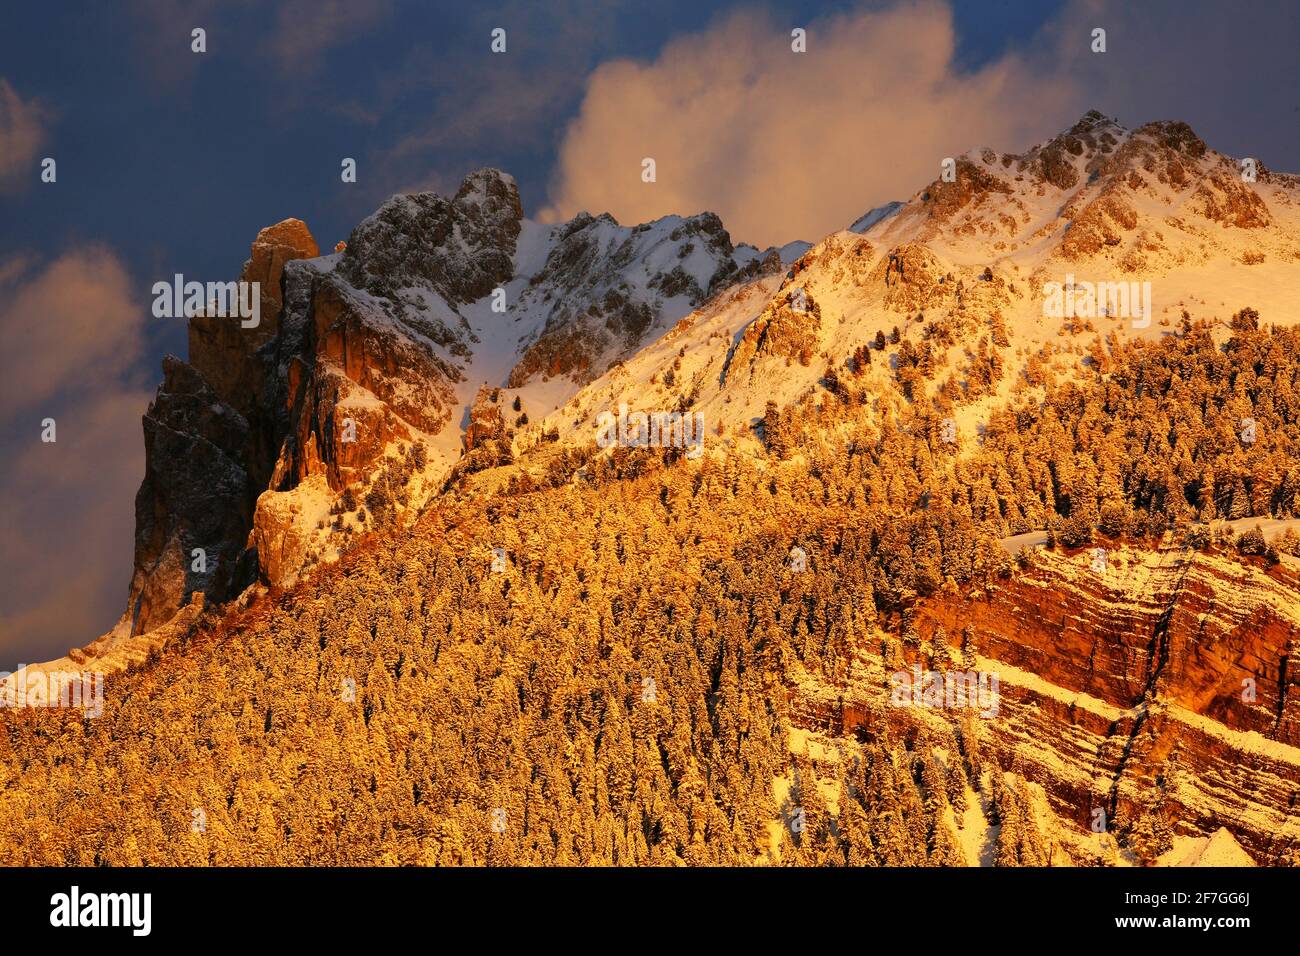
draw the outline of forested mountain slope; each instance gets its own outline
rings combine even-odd
[[[1294,862],[1300,841],[1294,805],[1300,786],[1292,654],[1300,596],[1279,552],[1254,535],[1219,542],[1198,523],[1246,507],[1293,515],[1300,335],[1241,312],[1227,329],[1187,319],[1178,333],[1155,342],[1099,342],[1090,372],[997,411],[972,453],[963,456],[937,432],[942,412],[929,397],[866,393],[844,375],[760,426],[765,456],[685,456],[680,449],[570,447],[547,441],[516,463],[461,474],[408,531],[377,529],[340,561],[248,604],[206,610],[142,665],[109,677],[104,716],[88,720],[64,711],[7,711],[0,726],[0,848],[5,862],[824,864],[1153,862],[1223,829],[1262,863]],[[893,706],[889,675],[914,664],[1000,673],[1003,702],[994,713]],[[1112,669],[1132,680],[1096,684],[1105,670],[1061,645],[1077,613],[1101,619],[1129,607]],[[1013,559],[999,543],[1010,531],[1047,526],[1058,554]],[[1232,775],[1235,787],[1188,789],[1179,766]],[[1201,568],[1199,589],[1185,573],[1140,571],[1176,559]],[[1125,646],[1155,649],[1158,661],[1124,668]],[[1083,546],[1114,555],[1098,581]],[[1241,415],[1258,422],[1253,443],[1239,439]],[[1258,698],[1240,700],[1242,674],[1258,682]],[[1106,628],[1093,627],[1094,648],[1106,648]]]

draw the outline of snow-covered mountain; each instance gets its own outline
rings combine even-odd
[[[259,234],[241,278],[262,283],[262,324],[252,331],[219,319],[192,318],[189,362],[167,358],[164,381],[145,419],[147,474],[137,499],[136,560],[128,610],[117,627],[86,650],[93,655],[123,654],[189,604],[194,592],[225,602],[254,582],[285,587],[316,562],[335,560],[362,531],[408,522],[454,475],[514,463],[536,469],[538,447],[591,444],[607,411],[688,411],[703,414],[710,452],[757,453],[756,428],[769,402],[781,407],[814,392],[827,374],[850,370],[885,393],[921,348],[937,372],[928,386],[954,398],[960,441],[975,433],[990,405],[1024,383],[1017,372],[1036,361],[1069,376],[1098,334],[1160,336],[1185,308],[1220,319],[1249,304],[1268,321],[1289,322],[1300,269],[1300,179],[1212,151],[1184,123],[1155,122],[1130,131],[1094,110],[1059,135],[1018,155],[978,148],[955,159],[954,172],[818,241],[764,250],[734,242],[711,212],[624,227],[605,214],[548,226],[525,219],[514,180],[498,170],[477,170],[450,199],[429,193],[395,196],[357,227],[342,250],[322,257],[304,223],[290,219]],[[1150,282],[1151,321],[1101,313],[1081,320],[1048,317],[1044,302],[1048,283]],[[982,372],[992,362],[1004,371],[991,384]]]
[[[402,535],[440,494],[454,511],[485,490],[514,486],[526,507],[584,495],[612,417],[622,410],[702,416],[704,452],[763,475],[801,467],[766,451],[765,418],[811,396],[819,438],[836,445],[838,379],[853,376],[855,411],[872,426],[906,404],[931,401],[954,419],[957,449],[973,450],[992,407],[1010,397],[1042,397],[1046,378],[1083,379],[1104,338],[1164,336],[1186,311],[1213,321],[1252,306],[1266,323],[1293,324],[1300,267],[1300,178],[1213,151],[1183,123],[1157,122],[1132,130],[1092,111],[1069,129],[1019,155],[974,149],[909,198],[873,209],[822,240],[765,249],[735,243],[711,212],[624,227],[605,214],[548,226],[525,219],[514,180],[495,169],[473,172],[451,198],[424,193],[393,197],[324,257],[304,223],[289,219],[260,232],[240,278],[262,285],[261,324],[251,329],[216,318],[191,318],[189,360],[167,357],[164,381],[144,420],[148,471],[137,498],[136,559],[128,609],[114,631],[37,671],[122,670],[205,626],[258,616],[205,614],[205,603],[254,603],[378,534]],[[1300,732],[1288,670],[1300,628],[1294,571],[1171,543],[1117,543],[1102,576],[1079,548],[1034,552],[1049,536],[1036,513],[1023,515],[1002,544],[1020,563],[1006,570],[976,589],[948,574],[916,602],[917,591],[852,615],[841,672],[817,676],[792,659],[765,693],[787,698],[789,745],[815,786],[840,787],[839,743],[893,722],[901,734],[951,733],[947,715],[893,709],[888,678],[901,660],[953,663],[958,633],[964,666],[1002,675],[1004,712],[981,737],[994,761],[961,791],[967,812],[953,823],[966,863],[987,862],[995,842],[988,805],[1007,767],[1025,785],[1023,803],[1064,859],[1124,863],[1118,845],[1089,828],[1091,807],[1136,820],[1156,789],[1184,826],[1160,857],[1178,865],[1290,860],[1300,833],[1290,807],[1300,766]],[[850,532],[833,538],[858,567],[890,549]],[[1148,284],[1127,300],[1098,299],[1100,284]],[[405,566],[379,563],[365,573],[387,583]],[[674,512],[668,484],[646,499]],[[909,566],[936,548],[902,550]],[[496,530],[497,498],[479,524]],[[766,491],[741,503],[761,513]],[[1256,697],[1237,689],[1262,674]],[[1081,296],[1063,313],[1053,296]],[[832,590],[843,581],[809,576]]]
[[[815,390],[828,368],[843,373],[857,349],[884,335],[886,348],[873,354],[868,378],[895,377],[903,343],[926,347],[960,406],[955,415],[963,434],[973,434],[988,406],[1017,385],[1019,371],[1035,356],[1066,376],[1081,366],[1088,341],[1099,335],[1160,336],[1188,309],[1201,318],[1226,320],[1244,305],[1256,308],[1266,322],[1295,322],[1294,291],[1300,281],[1300,178],[1213,151],[1184,123],[1158,121],[1130,131],[1092,110],[1067,131],[1018,155],[979,148],[956,158],[953,182],[938,178],[904,202],[879,207],[813,246],[784,271],[730,287],[687,316],[674,329],[583,390],[544,422],[578,445],[592,440],[600,413],[622,404],[648,411],[688,407],[705,415],[713,447],[742,447],[769,400],[781,406]],[[1045,288],[1149,282],[1151,315],[1106,313],[1099,307],[1074,319],[1051,315]],[[996,386],[977,396],[969,378],[993,355],[1005,370]],[[728,437],[712,436],[719,425]]]

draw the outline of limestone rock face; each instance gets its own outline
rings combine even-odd
[[[195,316],[189,322],[190,362],[168,358],[164,383],[145,420],[147,469],[137,500],[137,543],[129,613],[134,633],[151,630],[169,619],[195,589],[223,602],[258,578],[269,584],[288,584],[321,552],[338,553],[319,539],[330,523],[329,500],[351,486],[358,497],[382,474],[387,495],[395,472],[410,477],[413,468],[396,468],[392,455],[414,454],[413,445],[445,430],[476,338],[456,309],[487,295],[511,277],[523,212],[513,179],[494,169],[471,173],[451,200],[428,193],[394,197],[356,228],[332,256],[323,257],[306,224],[291,218],[259,232],[239,280],[260,285],[260,322],[245,328],[238,317]],[[195,563],[194,548],[203,548],[206,560]]]
[[[256,551],[263,580],[281,586],[291,586],[303,568],[311,564],[309,551],[314,542],[311,521],[323,517],[322,505],[330,500],[329,489],[323,475],[311,475],[293,492],[264,491],[257,500],[249,545]]]
[[[968,625],[981,634],[980,653],[1036,674],[1057,686],[1081,692],[1118,707],[1134,707],[1152,697],[1238,729],[1300,747],[1300,700],[1294,690],[1300,674],[1285,674],[1289,648],[1300,636],[1300,607],[1296,606],[1295,576],[1284,569],[1240,565],[1226,557],[1182,551],[1138,552],[1125,564],[1110,563],[1104,575],[1088,571],[1088,551],[1073,555],[1039,552],[1041,566],[1009,581],[986,601],[937,602],[924,608],[921,615],[962,631],[953,612],[960,611]],[[1243,698],[1243,681],[1252,681],[1251,700]]]
[[[817,333],[821,326],[821,309],[812,294],[801,287],[794,287],[782,291],[745,330],[744,334],[729,358],[724,374],[730,380],[734,374],[743,370],[752,374],[754,363],[763,358],[797,361],[805,366],[810,363],[817,344]]]
[[[983,204],[994,205],[1012,191],[1004,179],[984,167],[965,158],[956,161],[955,177],[950,183],[941,179],[933,184],[928,191],[931,215],[938,220],[945,221],[952,220],[961,209],[969,207],[976,208]]]
[[[483,384],[470,411],[470,421],[466,429],[465,438],[466,451],[471,452],[490,440],[504,440],[506,436],[506,428],[501,408],[493,396],[494,390]]]
[[[150,631],[169,620],[195,590],[221,601],[239,592],[256,572],[256,557],[244,551],[257,493],[265,486],[276,460],[284,416],[277,406],[276,346],[281,340],[284,270],[288,262],[319,254],[305,223],[290,219],[260,231],[240,279],[260,284],[260,322],[246,329],[237,317],[195,316],[189,319],[190,363],[169,356],[164,362],[164,381],[145,416],[146,476],[137,494],[135,558],[127,611],[133,635]]]
[[[1043,785],[1062,829],[1086,847],[1096,809],[1119,824],[1132,820],[1156,794],[1177,833],[1208,838],[1225,825],[1254,860],[1279,864],[1300,833],[1300,818],[1279,808],[1295,807],[1300,792],[1300,677],[1290,665],[1300,636],[1297,572],[1282,566],[1244,565],[1227,555],[1176,550],[1123,552],[1102,575],[1091,572],[1087,550],[1076,553],[1038,551],[1034,564],[985,593],[935,595],[912,608],[918,644],[885,665],[877,646],[866,648],[844,687],[792,689],[792,718],[800,726],[851,734],[863,728],[941,718],[939,713],[890,706],[889,673],[918,664],[926,670],[970,669],[999,676],[997,714],[971,721],[983,753]]]
[[[189,323],[189,363],[168,359],[166,380],[146,418],[147,474],[137,499],[137,544],[129,616],[137,633],[165,622],[195,589],[224,602],[254,581],[286,585],[322,555],[337,556],[353,528],[347,523],[329,540],[343,510],[359,521],[357,509],[332,506],[346,492],[354,502],[374,495],[386,517],[414,513],[466,453],[465,471],[493,467],[512,459],[510,437],[497,402],[474,401],[470,369],[518,391],[557,374],[568,379],[563,387],[544,386],[550,408],[723,287],[756,273],[758,252],[736,250],[717,216],[671,217],[633,229],[584,214],[561,226],[526,225],[515,181],[497,169],[472,172],[450,198],[422,192],[392,197],[324,257],[304,222],[291,218],[259,232],[239,280],[260,285],[260,321],[245,328],[239,318],[193,317]],[[194,548],[205,549],[207,570],[191,570]]]
[[[1235,176],[1216,170],[1196,190],[1195,197],[1199,204],[1199,209],[1209,220],[1228,226],[1243,229],[1256,229],[1268,227],[1272,221],[1266,206],[1256,193]]]
[[[391,299],[396,310],[405,314],[401,301],[392,294],[400,288],[424,287],[441,295],[451,306],[473,302],[513,275],[513,257],[523,215],[518,192],[513,178],[496,170],[484,169],[470,174],[451,200],[429,193],[394,196],[355,229],[349,239],[338,270],[355,288]]]
[[[171,356],[164,360],[164,382],[144,418],[146,473],[136,498],[135,570],[131,584],[129,612],[133,634],[151,630],[169,619],[194,590],[224,596],[247,572],[240,564],[244,523],[252,516],[246,496],[250,478],[247,465],[251,429],[248,420],[220,398],[196,369]]]
[[[760,266],[757,250],[737,250],[716,214],[704,213],[687,218],[674,216],[629,228],[621,226],[608,214],[594,217],[583,212],[558,229],[545,264],[520,295],[518,307],[544,317],[543,324],[526,339],[522,355],[510,373],[509,386],[518,388],[538,379],[563,376],[584,384],[669,326],[660,326],[667,316],[681,317],[733,282],[754,276]]]
[[[252,407],[266,387],[260,376],[261,363],[248,362],[248,356],[277,337],[283,304],[282,279],[285,265],[292,260],[318,257],[319,250],[306,225],[298,219],[288,219],[264,229],[256,236],[239,281],[258,284],[260,301],[259,323],[248,329],[230,318],[195,316],[189,322],[189,362],[225,401],[244,412]]]
[[[890,251],[874,268],[870,277],[872,283],[884,289],[884,301],[888,308],[906,314],[933,307],[958,296],[957,286],[946,279],[953,269],[924,244],[907,244]]]
[[[260,283],[262,297],[261,318],[272,333],[276,328],[283,304],[281,280],[285,265],[292,260],[317,258],[320,254],[316,243],[304,222],[291,218],[262,230],[253,243],[250,257],[244,264],[241,280]]]

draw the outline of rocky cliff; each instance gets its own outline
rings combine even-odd
[[[1055,837],[1077,863],[1090,863],[1105,857],[1098,828],[1123,835],[1153,808],[1163,814],[1178,835],[1207,838],[1223,827],[1260,863],[1284,864],[1300,836],[1300,679],[1293,664],[1300,634],[1300,579],[1285,565],[1248,564],[1221,552],[1193,552],[1171,547],[1156,551],[1121,549],[1110,552],[1104,572],[1094,570],[1092,551],[1034,551],[1030,566],[984,591],[943,594],[916,603],[910,617],[911,641],[867,641],[842,687],[808,681],[790,688],[796,725],[836,735],[875,734],[883,722],[965,721],[986,755],[1043,787],[1055,819]],[[973,709],[898,707],[891,697],[890,675],[916,665],[933,672],[973,671],[998,676],[997,712],[986,718]]]
[[[284,283],[287,264],[319,255],[316,244],[303,222],[290,219],[259,232],[240,280],[259,283],[261,300],[260,324],[249,329],[228,318],[196,316],[189,320],[189,363],[170,356],[164,360],[164,381],[144,418],[146,474],[136,498],[135,568],[130,588],[127,616],[130,634],[147,632],[166,622],[195,590],[222,601],[243,588],[255,571],[255,558],[244,553],[256,498],[270,479],[287,422],[280,376],[281,352],[297,331],[284,328]]]
[[[412,518],[464,453],[477,451],[478,467],[510,460],[514,424],[528,419],[513,412],[507,429],[498,401],[544,414],[721,288],[752,276],[764,260],[753,247],[735,247],[716,215],[676,216],[634,227],[586,214],[551,228],[526,221],[513,178],[489,168],[470,174],[451,198],[425,193],[394,196],[358,226],[334,254],[322,256],[305,223],[290,219],[261,231],[240,278],[260,285],[261,322],[250,329],[231,319],[197,315],[189,321],[189,359],[166,358],[163,383],[145,418],[146,476],[137,496],[136,555],[127,614],[113,635],[119,638],[146,633],[168,621],[196,590],[221,603],[255,582],[286,586],[315,561],[337,558],[355,533]]]

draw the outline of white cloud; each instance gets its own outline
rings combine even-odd
[[[1078,97],[1073,89],[1034,83],[1022,60],[1010,55],[969,74],[954,66],[955,35],[950,10],[939,2],[919,2],[881,11],[855,12],[807,24],[807,53],[792,53],[789,27],[752,11],[730,16],[703,33],[672,41],[652,64],[616,60],[601,67],[591,76],[581,111],[565,133],[547,217],[564,219],[580,210],[612,212],[620,221],[637,222],[666,214],[715,210],[736,239],[777,245],[795,238],[816,239],[849,223],[868,206],[907,195],[938,174],[941,159],[979,145],[1012,148],[1055,131],[1056,119]],[[657,183],[640,183],[642,158],[656,159]]]

